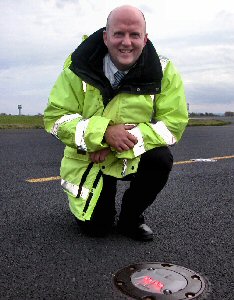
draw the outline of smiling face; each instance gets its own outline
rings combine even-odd
[[[147,35],[145,32],[145,21],[143,16],[141,12],[137,9],[133,7],[125,6],[124,7],[120,7],[112,11],[108,19],[107,30],[103,33],[104,42],[107,47],[112,61],[118,69],[123,71],[128,69],[135,64],[141,54],[144,47],[147,41]]]

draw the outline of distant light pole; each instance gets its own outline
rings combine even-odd
[[[21,115],[21,113],[22,105],[18,105],[19,115]]]
[[[187,103],[187,108],[189,114],[189,103]]]

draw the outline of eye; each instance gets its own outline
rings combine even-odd
[[[121,32],[115,32],[114,35],[114,37],[118,38],[123,37],[123,33]]]
[[[131,37],[135,39],[141,38],[140,37],[140,33],[134,32],[132,34],[131,32]]]

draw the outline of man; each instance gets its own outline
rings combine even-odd
[[[173,164],[172,155],[168,147],[179,141],[186,126],[188,119],[183,86],[180,76],[171,62],[163,57],[159,57],[154,47],[147,36],[145,19],[141,11],[131,6],[122,6],[114,9],[108,17],[106,26],[85,39],[66,61],[63,71],[57,80],[50,95],[48,106],[45,111],[44,118],[46,130],[62,141],[66,146],[61,166],[61,184],[68,196],[70,208],[82,230],[86,233],[92,235],[106,235],[114,225],[116,213],[115,206],[116,184],[118,179],[131,180],[130,186],[123,196],[121,210],[117,225],[118,231],[122,234],[131,238],[146,241],[153,239],[153,231],[145,224],[143,213],[153,202],[166,183]]]

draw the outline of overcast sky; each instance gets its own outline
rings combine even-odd
[[[126,1],[118,0],[0,0],[0,9],[1,13],[0,24],[0,113],[18,114],[18,104],[23,105],[22,114],[34,114],[43,113],[51,89],[57,77],[62,70],[63,63],[69,54],[79,45],[83,34],[90,34],[100,28],[105,26],[107,14],[115,7],[124,4],[134,5],[143,11],[147,22],[147,31],[150,39],[154,44],[158,53],[170,58],[180,72],[184,81],[187,98],[191,112],[204,112],[223,113],[227,111],[234,111],[234,0],[130,0]]]

